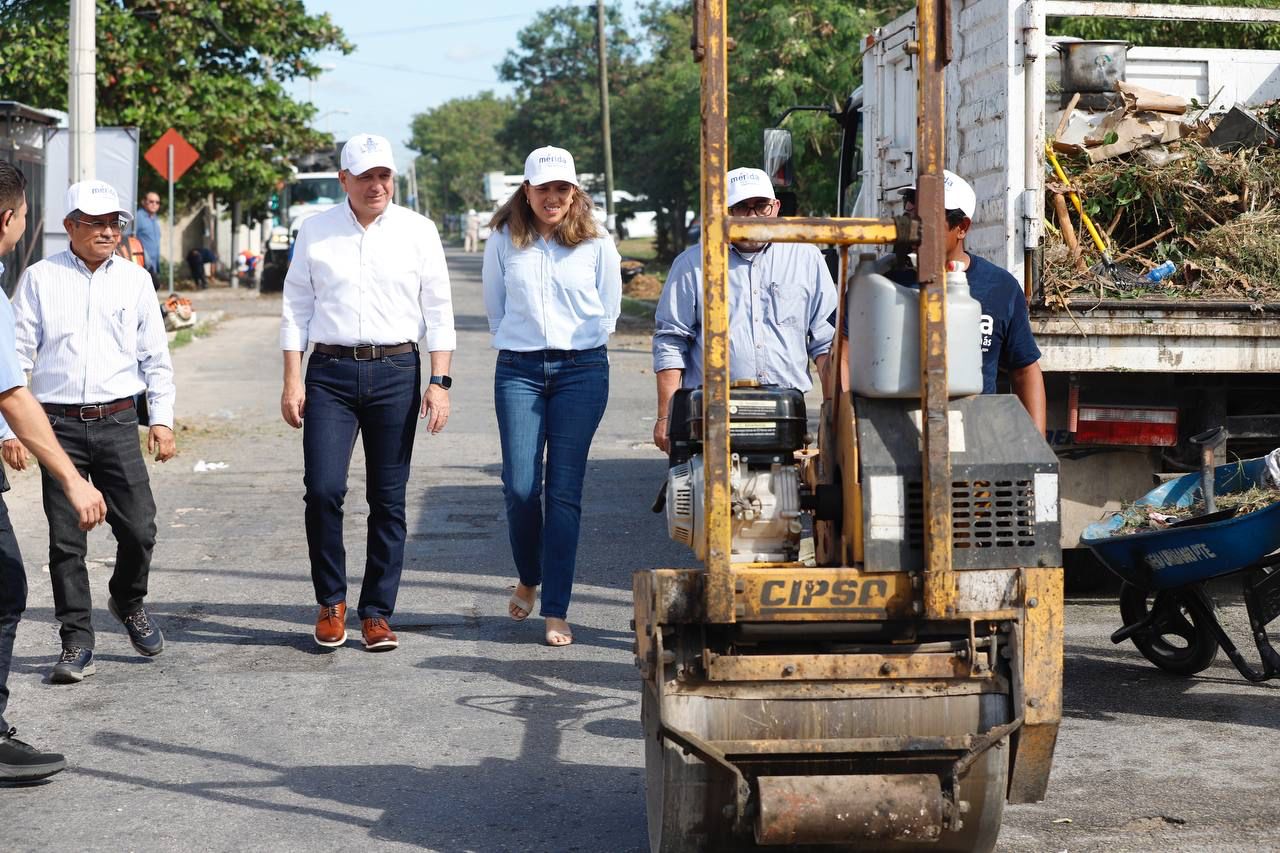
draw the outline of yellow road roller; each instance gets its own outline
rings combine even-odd
[[[694,50],[702,65],[702,194],[704,386],[673,399],[666,513],[671,536],[689,545],[699,566],[638,571],[633,577],[637,664],[641,672],[648,831],[653,853],[759,849],[984,851],[995,847],[1005,802],[1038,802],[1046,790],[1061,712],[1062,601],[1056,459],[1014,396],[952,396],[948,384],[942,162],[944,136],[942,3],[922,0],[918,19],[919,102],[918,223],[900,220],[729,217],[726,212],[726,0],[698,0]],[[728,366],[727,250],[733,240],[812,242],[840,246],[841,314],[844,310],[850,245],[892,244],[898,253],[919,252],[919,391],[904,398],[871,398],[833,389],[823,402],[816,442],[810,437],[802,394],[773,386],[731,386]],[[838,335],[832,357],[838,365],[846,348]]]

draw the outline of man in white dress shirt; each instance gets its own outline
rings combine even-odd
[[[343,534],[343,508],[350,460],[357,434],[364,439],[369,507],[366,567],[358,608],[364,647],[371,652],[395,649],[399,642],[389,625],[398,592],[406,537],[405,495],[418,414],[433,435],[443,430],[449,416],[450,360],[456,344],[449,278],[437,230],[432,221],[392,202],[395,170],[390,143],[383,137],[360,133],[344,144],[339,178],[347,195],[346,202],[306,220],[300,229],[284,287],[280,344],[283,351],[282,417],[290,426],[303,429],[305,522],[312,578],[319,611],[313,638],[323,647],[344,645],[347,583]],[[419,406],[421,368],[418,342],[424,339],[430,355],[430,376]],[[302,357],[310,342],[315,344],[303,378]]]
[[[44,407],[59,443],[78,469],[98,487],[106,499],[108,523],[117,542],[116,561],[109,584],[108,609],[121,620],[136,651],[147,657],[162,653],[163,634],[144,607],[152,554],[156,539],[155,506],[146,465],[138,441],[139,417],[134,398],[145,392],[151,421],[146,446],[158,462],[168,461],[176,452],[173,428],[175,386],[163,323],[151,279],[144,269],[113,254],[129,217],[113,187],[99,180],[76,183],[67,191],[65,224],[71,247],[26,269],[13,298],[19,364],[31,373],[31,391]],[[52,472],[42,466],[43,503],[49,526],[50,573],[56,616],[61,624],[62,651],[49,676],[54,683],[77,683],[95,671],[90,587],[86,565],[87,541],[76,510]],[[19,470],[26,465],[26,449],[14,438],[3,442],[4,460]]]

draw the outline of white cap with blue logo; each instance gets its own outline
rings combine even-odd
[[[772,183],[767,173],[761,169],[744,167],[732,170],[727,173],[727,206],[732,207],[741,202],[753,198],[776,199]]]
[[[94,216],[116,213],[126,220],[133,218],[121,202],[117,190],[106,182],[95,180],[77,182],[67,190],[65,198],[65,215],[70,216],[73,212],[78,211],[85,215]]]
[[[388,168],[394,175],[396,171],[392,149],[388,140],[383,137],[367,133],[360,133],[348,140],[343,147],[340,160],[341,168],[353,176],[360,175],[372,168]]]
[[[580,186],[572,155],[566,150],[551,146],[546,146],[533,150],[525,160],[524,178],[532,186],[539,186],[550,182],[561,181]]]

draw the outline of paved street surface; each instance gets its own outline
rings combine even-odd
[[[450,254],[459,334],[451,422],[440,437],[419,433],[410,488],[408,557],[394,625],[402,647],[387,655],[364,653],[353,613],[353,639],[336,651],[320,650],[309,637],[314,609],[302,524],[301,437],[279,419],[278,296],[200,295],[196,308],[226,310],[216,333],[176,351],[180,456],[166,465],[151,464],[160,534],[148,601],[169,642],[162,657],[137,657],[104,606],[113,542],[106,531],[91,535],[98,673],[79,686],[50,685],[44,676],[59,648],[45,563],[45,531],[36,472],[14,475],[8,501],[27,563],[32,599],[18,636],[10,716],[25,739],[68,753],[70,769],[42,785],[0,790],[0,850],[240,850],[635,851],[646,849],[638,686],[630,649],[630,573],[636,568],[689,564],[689,554],[666,538],[665,523],[647,509],[664,474],[663,460],[650,446],[653,389],[647,336],[638,325],[612,341],[611,405],[595,441],[587,481],[578,580],[570,616],[577,642],[564,650],[543,646],[541,619],[515,624],[505,614],[513,579],[502,509],[497,432],[491,404],[493,363],[480,296],[479,255]],[[1047,803],[1008,808],[1000,849],[1013,851],[1280,850],[1280,689],[1246,684],[1224,661],[1194,680],[1165,678],[1128,646],[1114,647],[1106,640],[1119,619],[1113,599],[1073,600],[1067,612],[1066,714]],[[348,549],[354,610],[363,558],[363,460],[357,447],[348,502]],[[196,473],[198,460],[227,467]]]

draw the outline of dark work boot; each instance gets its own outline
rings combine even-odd
[[[114,601],[109,599],[108,608],[113,615],[122,622],[129,636],[130,642],[139,654],[150,657],[160,654],[164,647],[163,635],[159,627],[149,616],[145,609],[140,606],[130,613],[124,615]]]
[[[76,646],[65,646],[58,661],[51,670],[50,681],[54,683],[65,684],[77,683],[97,671],[93,662],[93,650]]]

